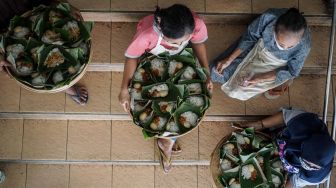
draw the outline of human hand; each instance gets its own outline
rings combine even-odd
[[[219,61],[216,67],[217,72],[221,74],[223,74],[223,73],[225,69],[226,68],[231,64],[233,60],[232,60],[228,57],[224,59],[220,61]]]
[[[130,111],[130,95],[128,89],[121,89],[121,90],[118,97],[120,105],[122,106],[125,112],[129,113]]]

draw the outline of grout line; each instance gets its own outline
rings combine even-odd
[[[25,171],[26,170],[25,184],[25,188],[27,187],[27,182],[28,178],[27,180],[28,174],[28,164],[25,165],[26,167]]]
[[[204,12],[207,12],[206,0],[204,0]]]
[[[153,177],[154,181],[154,185],[153,183],[154,188],[156,187],[156,168],[157,167],[153,166],[153,171],[154,179]]]
[[[199,188],[199,180],[198,176],[199,172],[199,166],[196,166],[196,178],[197,188]]]
[[[200,160],[200,129],[198,126],[197,130],[198,128],[198,160]]]
[[[69,165],[69,170],[67,171],[69,171],[68,184],[68,188],[70,188],[70,180],[71,170],[70,172],[71,165],[69,163],[68,167]]]
[[[66,99],[67,95],[64,91],[64,110],[63,108],[64,112],[66,112]]]
[[[22,93],[21,95],[22,91],[22,88],[20,86],[19,99],[19,110],[21,113],[21,101]]]
[[[111,165],[111,188],[113,188],[113,179],[114,167],[115,166]]]
[[[67,120],[67,132],[66,145],[66,160],[68,160],[68,143],[69,129],[69,120]]]
[[[113,122],[111,121],[109,121],[110,125],[110,160],[112,160],[112,145],[113,147],[112,142],[112,130]]]
[[[251,4],[251,10],[250,8],[251,14],[253,14],[253,10],[254,12],[253,7],[253,0],[250,0]]]
[[[21,160],[23,156],[23,149],[24,141],[24,137],[25,123],[25,119],[23,119],[22,122],[22,129],[23,127],[22,134],[22,140],[21,153]]]

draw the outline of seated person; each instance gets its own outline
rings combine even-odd
[[[213,82],[218,82],[222,84],[222,89],[228,96],[241,100],[245,100],[266,92],[265,96],[270,99],[277,98],[281,92],[285,90],[292,79],[298,77],[306,58],[309,53],[311,44],[310,35],[305,18],[295,7],[290,9],[269,9],[250,24],[247,30],[240,40],[227,49],[225,52],[215,59],[211,65],[211,78]]]
[[[272,130],[277,128],[281,130],[276,133],[273,137],[275,138],[277,144],[280,157],[284,168],[289,174],[289,181],[287,181],[286,188],[292,187],[297,188],[312,185],[317,185],[326,181],[332,170],[335,151],[335,143],[331,137],[326,126],[323,121],[318,118],[318,115],[300,110],[292,109],[283,109],[283,111],[259,121],[241,125],[241,127],[253,127],[257,130],[268,129]]]

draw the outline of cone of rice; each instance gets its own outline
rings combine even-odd
[[[233,132],[233,133],[223,138],[217,145],[211,156],[210,166],[214,184],[219,188],[243,188],[266,187],[282,188],[286,185],[287,174],[284,170],[281,162],[279,158],[276,146],[269,136],[259,132],[254,132],[254,129],[248,128],[247,129]]]
[[[135,124],[141,127],[145,138],[160,137],[178,137],[188,133],[197,127],[201,121],[210,105],[210,95],[205,86],[206,78],[206,72],[197,64],[191,49],[187,48],[179,54],[172,56],[166,54],[162,54],[158,56],[147,54],[142,57],[135,72],[132,80],[129,86],[129,90],[131,98],[131,115]],[[192,84],[196,85],[194,88]]]
[[[7,32],[1,36],[0,49],[6,60],[12,65],[8,69],[9,75],[15,79],[22,87],[35,92],[44,93],[53,93],[65,90],[75,84],[84,74],[91,57],[91,32],[93,24],[90,22],[84,22],[81,20],[76,20],[71,13],[71,6],[66,3],[62,3],[52,6],[46,6],[42,5],[33,9],[20,16],[15,16],[11,19],[9,27]]]

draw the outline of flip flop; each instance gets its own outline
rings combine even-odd
[[[86,88],[82,86],[75,85],[73,86],[72,86],[75,91],[76,94],[72,95],[70,94],[66,94],[69,95],[77,104],[82,105],[86,105],[88,102],[89,97],[87,94],[87,97],[82,97],[81,95],[83,91],[87,91],[85,92],[88,93]]]
[[[180,145],[177,140],[176,140],[173,146],[172,151],[172,156],[179,156],[181,154],[182,150],[180,146]]]
[[[170,157],[166,156],[162,149],[160,147],[158,142],[158,138],[157,141],[157,145],[160,155],[160,164],[165,174],[168,174],[171,169],[172,163],[172,157]],[[167,163],[167,165],[164,164]]]

